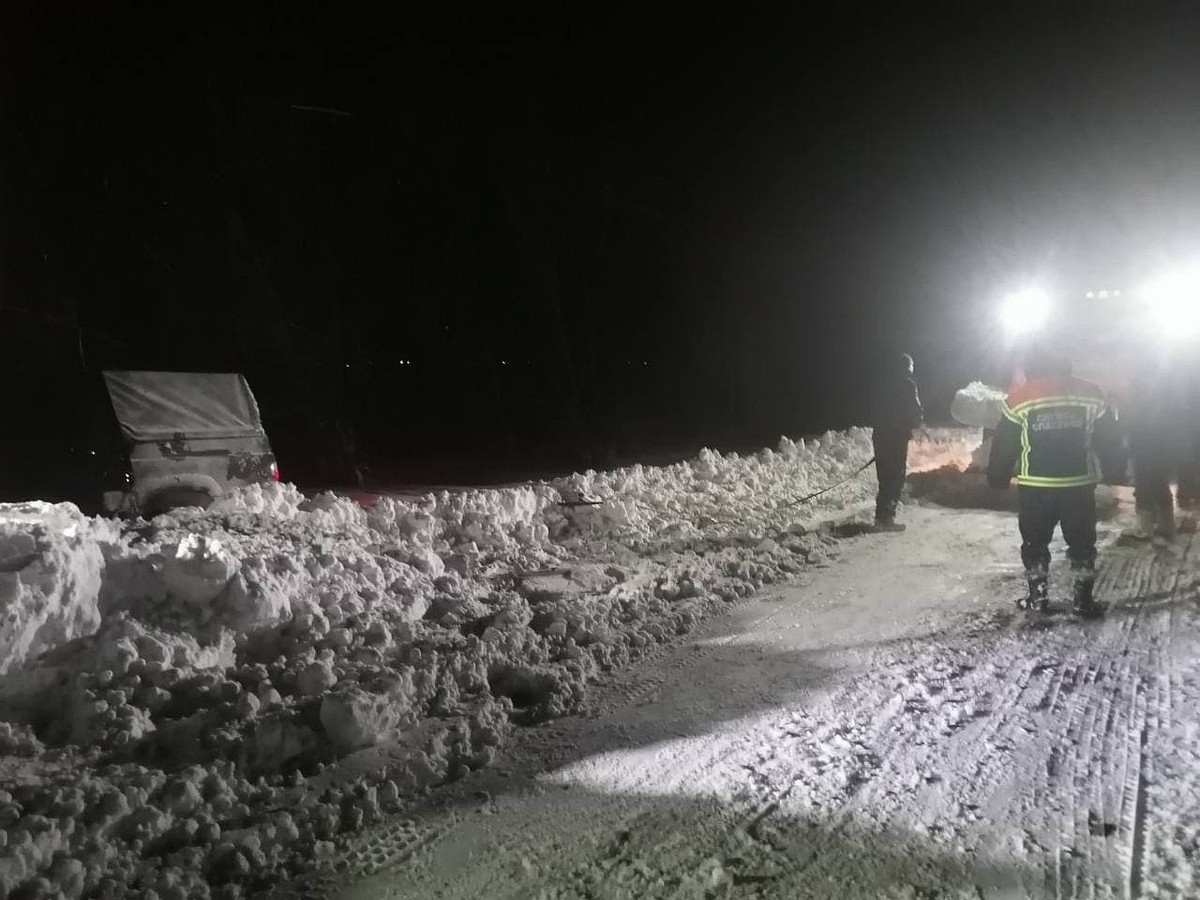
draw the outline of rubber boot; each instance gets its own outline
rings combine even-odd
[[[1074,613],[1085,616],[1091,616],[1097,614],[1099,608],[1094,599],[1094,575],[1077,577],[1074,582],[1074,592],[1072,608]]]
[[[1038,573],[1038,574],[1027,574],[1028,596],[1019,603],[1022,608],[1038,612],[1046,612],[1049,604],[1048,589],[1048,575]]]

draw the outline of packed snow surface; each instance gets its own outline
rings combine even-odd
[[[786,581],[829,559],[837,540],[816,525],[866,506],[875,491],[869,431],[858,429],[743,455],[708,452],[671,466],[582,473],[553,483],[431,494],[411,503],[386,496],[368,510],[332,493],[307,498],[290,485],[258,485],[224,496],[206,511],[191,509],[124,526],[82,516],[71,504],[0,505],[0,748],[0,896],[235,897],[326,857],[346,837],[400,810],[420,791],[492,764],[517,724],[532,724],[586,709],[595,676],[621,668],[766,584]],[[936,430],[913,444],[913,466],[927,469],[965,460],[976,433]],[[796,500],[835,483],[835,489],[800,506]],[[585,496],[592,505],[563,504]]]

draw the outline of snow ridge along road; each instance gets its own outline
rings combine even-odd
[[[0,503],[0,896],[168,900],[237,900],[318,868],[363,829],[396,828],[384,848],[433,846],[437,832],[394,820],[426,792],[496,762],[520,727],[596,709],[591,686],[639,660],[660,658],[677,638],[771,585],[805,576],[838,552],[839,540],[816,525],[862,510],[874,494],[870,431],[858,428],[742,454],[706,450],[669,466],[636,466],[517,486],[381,498],[368,509],[335,494],[304,495],[288,484],[255,485],[229,493],[206,510],[183,508],[145,523],[90,519],[70,504]],[[979,432],[937,428],[912,443],[912,471],[933,470],[967,458]],[[797,508],[793,501],[832,484],[840,485]],[[587,497],[593,506],[564,505],[572,497]]]
[[[367,831],[316,876],[278,895],[347,898],[579,898],[814,897],[1124,898],[1196,896],[1200,839],[1200,784],[1196,716],[1200,701],[1196,555],[1190,535],[1166,549],[1117,546],[1115,525],[1105,530],[1098,595],[1111,604],[1106,620],[1087,622],[1059,613],[1033,621],[1011,604],[1021,590],[1015,517],[1001,511],[914,509],[906,534],[861,536],[841,561],[704,624],[684,641],[608,681],[597,693],[589,714],[520,731],[496,767],[432,794],[404,820]]]

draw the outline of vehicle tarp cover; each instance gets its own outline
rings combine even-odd
[[[103,373],[116,415],[125,438],[132,442],[168,440],[178,434],[199,437],[233,436],[263,433],[257,404],[244,377],[235,373],[196,373],[129,371],[108,371]]]

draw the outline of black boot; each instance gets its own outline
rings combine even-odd
[[[1046,612],[1049,604],[1048,593],[1048,577],[1044,574],[1027,574],[1028,596],[1017,604],[1023,608],[1039,612]]]
[[[1075,613],[1081,615],[1094,615],[1098,612],[1099,608],[1094,599],[1094,577],[1075,578],[1074,587],[1074,592],[1072,608]]]

